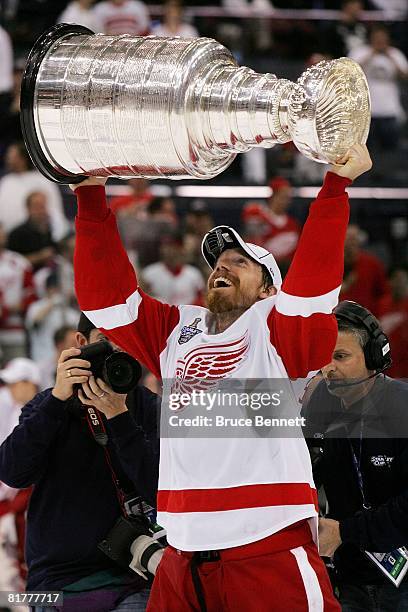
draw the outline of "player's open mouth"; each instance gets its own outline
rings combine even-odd
[[[213,284],[213,288],[217,289],[220,288],[225,288],[233,286],[233,282],[228,279],[224,277],[219,277],[214,280]]]

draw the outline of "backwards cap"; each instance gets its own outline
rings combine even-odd
[[[275,259],[271,253],[262,247],[250,243],[246,243],[234,229],[228,226],[217,226],[208,232],[204,237],[202,244],[202,253],[208,265],[209,265],[213,270],[219,257],[225,250],[233,248],[242,248],[252,260],[259,264],[267,270],[275,287],[279,288],[282,283],[282,279],[280,271]]]

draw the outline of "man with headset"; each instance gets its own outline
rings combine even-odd
[[[343,612],[371,611],[380,612],[392,610],[398,612],[408,609],[408,579],[402,579],[399,589],[367,553],[393,553],[390,557],[374,557],[385,563],[388,558],[391,577],[396,577],[396,567],[403,562],[396,549],[408,545],[408,384],[380,375],[391,365],[390,346],[376,318],[366,309],[355,302],[343,301],[334,310],[338,323],[338,337],[331,361],[322,370],[323,379],[314,390],[303,410],[306,421],[305,433],[312,456],[314,476],[317,488],[323,484],[329,510],[328,517],[319,520],[320,552],[322,556],[333,557],[336,583]]]

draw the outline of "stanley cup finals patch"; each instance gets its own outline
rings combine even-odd
[[[183,326],[179,337],[178,342],[180,345],[186,343],[190,340],[196,335],[202,332],[204,330],[197,329],[197,325],[202,319],[197,317],[191,325]]]

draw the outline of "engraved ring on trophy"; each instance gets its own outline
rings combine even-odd
[[[216,41],[208,38],[188,39],[95,34],[82,26],[59,24],[41,36],[30,53],[22,83],[21,110],[22,129],[27,148],[36,167],[49,179],[62,183],[80,182],[86,175],[182,179],[189,178],[210,179],[226,169],[238,153],[257,147],[269,148],[291,140],[306,157],[325,163],[335,163],[355,142],[366,143],[370,123],[370,98],[366,79],[360,65],[347,58],[322,62],[306,70],[296,83],[268,74],[259,74],[246,67],[239,67],[230,52]]]

